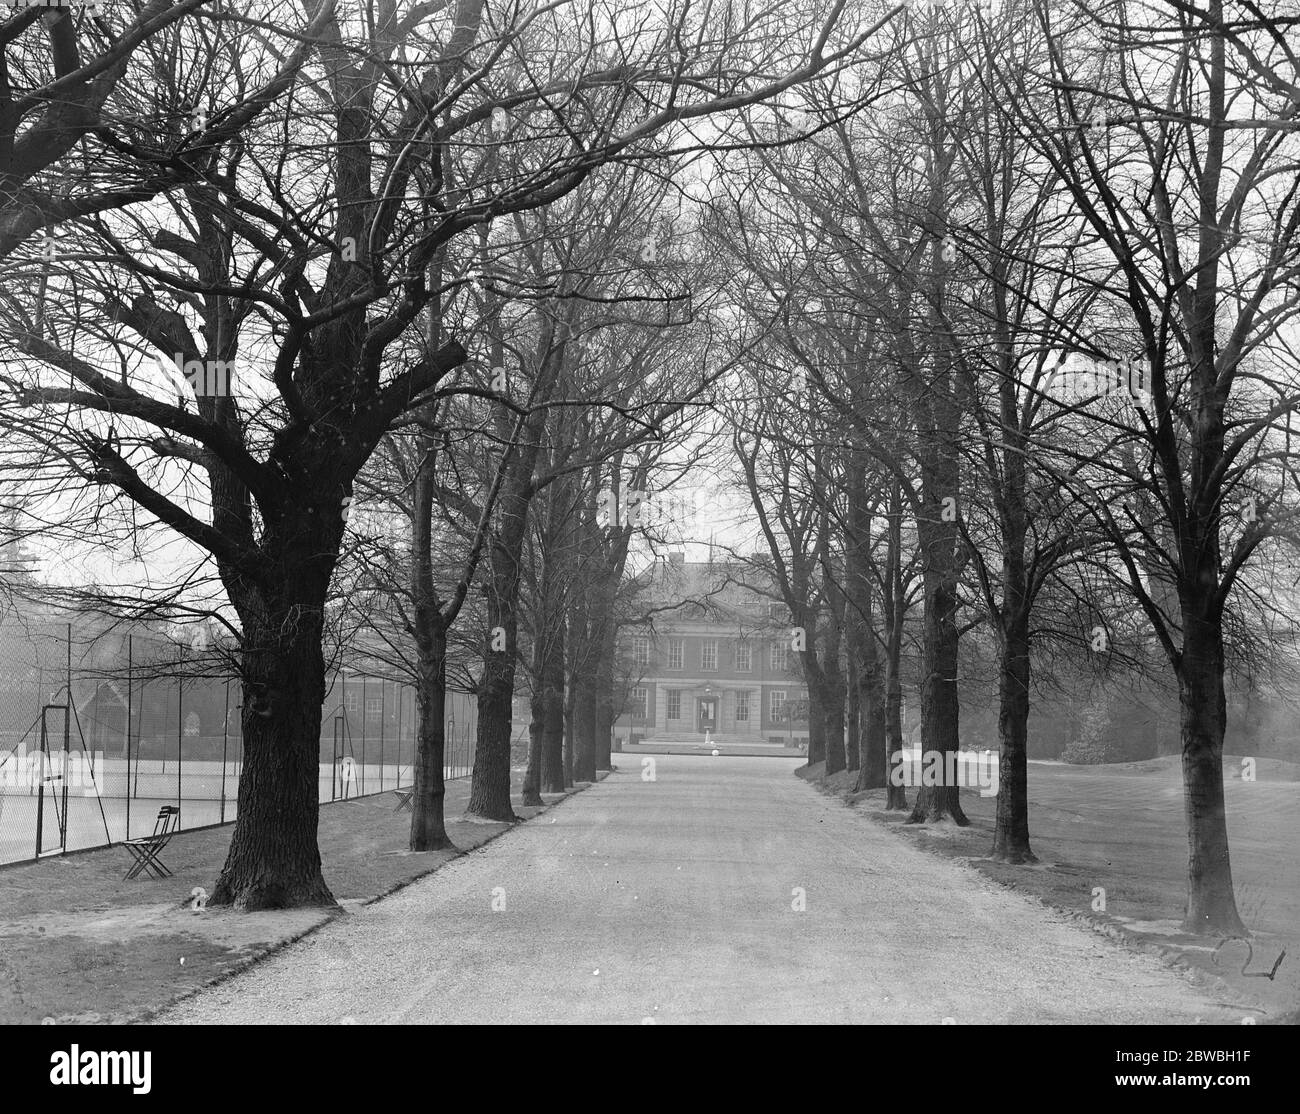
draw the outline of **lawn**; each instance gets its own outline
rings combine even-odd
[[[162,856],[174,878],[122,881],[131,858],[122,846],[0,868],[0,1023],[38,1023],[47,1018],[62,1022],[117,1023],[147,1015],[183,995],[229,973],[327,921],[331,914],[318,910],[246,913],[188,907],[192,888],[211,889],[223,863],[231,826],[178,833]],[[406,848],[411,813],[396,810],[397,797],[390,793],[321,806],[319,840],[325,878],[345,911],[377,898],[457,857],[455,852],[410,853]],[[449,835],[460,850],[469,850],[510,829],[508,824],[458,820],[467,804],[470,781],[449,782],[446,807]],[[517,801],[522,769],[512,772]],[[516,807],[526,819],[542,810]],[[547,797],[548,806],[564,798]]]
[[[883,790],[851,795],[854,773],[823,779],[821,766],[800,768],[799,774],[849,801],[868,816],[934,852],[965,860],[989,877],[1088,920],[1106,933],[1161,951],[1172,961],[1197,967],[1222,979],[1231,992],[1242,995],[1261,1020],[1300,1020],[1300,856],[1296,855],[1295,828],[1300,809],[1300,766],[1275,760],[1258,759],[1255,781],[1243,780],[1241,758],[1224,758],[1225,793],[1233,872],[1239,908],[1252,938],[1253,957],[1242,974],[1249,953],[1243,942],[1198,939],[1182,933],[1180,922],[1186,897],[1187,848],[1181,775],[1176,756],[1144,762],[1093,766],[1031,761],[1029,769],[1030,839],[1038,864],[1014,866],[989,861],[996,801],[968,788],[960,795],[971,826],[903,824],[907,815],[883,810]],[[1270,971],[1282,951],[1288,952],[1272,980],[1253,973]],[[1105,911],[1093,910],[1101,895],[1104,889]]]

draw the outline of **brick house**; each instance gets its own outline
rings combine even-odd
[[[762,595],[753,564],[686,561],[678,551],[642,575],[637,601],[654,618],[648,623],[623,627],[619,641],[620,673],[629,678],[624,712],[614,723],[618,743],[645,741],[705,741],[764,744],[808,743],[807,690],[802,681],[798,656],[791,648],[789,618],[785,607]]]

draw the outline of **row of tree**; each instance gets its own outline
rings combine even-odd
[[[245,756],[235,832],[212,902],[257,908],[330,902],[316,840],[318,741],[328,632],[357,613],[349,588],[392,591],[386,628],[410,635],[421,717],[413,846],[443,842],[441,748],[447,636],[471,592],[481,590],[484,626],[471,812],[509,818],[509,708],[520,644],[525,549],[536,551],[531,668],[546,675],[551,727],[538,732],[538,764],[555,784],[556,615],[565,613],[577,776],[589,771],[610,702],[584,662],[607,660],[609,605],[627,539],[591,526],[601,476],[623,477],[633,447],[664,433],[710,378],[677,383],[695,350],[664,351],[665,324],[699,326],[690,293],[657,274],[656,209],[683,189],[676,175],[716,128],[710,121],[841,70],[864,55],[884,19],[837,0],[773,6],[442,0],[159,2],[134,7],[18,9],[0,24],[0,252],[6,265],[0,313],[6,493],[55,545],[114,544],[138,581],[126,595],[186,615],[205,608],[228,625],[241,685]],[[369,562],[349,523],[354,508],[376,493],[409,530],[390,563]],[[177,383],[176,369],[235,368],[238,390]],[[577,575],[584,590],[564,595],[556,585]]]
[[[725,191],[705,224],[711,251],[731,258],[739,339],[760,338],[729,408],[738,482],[750,492],[780,593],[792,610],[815,714],[809,755],[830,773],[856,764],[859,788],[887,786],[888,756],[900,749],[900,645],[913,593],[921,611],[921,745],[949,756],[959,748],[958,651],[964,635],[995,641],[999,662],[1000,784],[993,855],[1011,862],[1029,861],[1026,745],[1036,660],[1071,651],[1098,672],[1166,668],[1178,687],[1189,856],[1186,926],[1193,932],[1242,932],[1233,894],[1222,776],[1228,672],[1253,670],[1293,681],[1295,601],[1280,571],[1295,560],[1297,493],[1293,419],[1300,392],[1294,321],[1300,298],[1300,211],[1294,57],[1284,44],[1298,20],[1254,8],[1237,16],[1216,0],[1201,8],[1178,4],[1004,4],[998,13],[962,6],[930,11],[923,35],[904,25],[879,63],[797,91],[747,134],[766,141],[813,129],[801,144],[757,144],[719,157]],[[910,819],[965,821],[954,784],[921,788]],[[863,112],[842,110],[869,90],[885,91]],[[889,785],[889,805],[906,808],[903,790]]]
[[[1163,658],[1180,691],[1189,845],[1189,928],[1237,932],[1222,789],[1226,672],[1239,660],[1269,661],[1294,612],[1274,574],[1293,540],[1294,315],[1299,274],[1294,18],[1245,6],[1038,0],[936,5],[808,0],[780,6],[366,1],[186,3],[91,11],[22,9],[0,24],[1,393],[6,494],[54,545],[116,544],[146,606],[225,621],[241,686],[245,763],[236,829],[213,901],[257,908],[330,901],[316,844],[316,770],[327,644],[351,635],[416,681],[420,719],[412,848],[444,847],[443,701],[464,670],[480,704],[470,813],[510,820],[511,704],[517,688],[532,696],[525,801],[607,766],[610,725],[622,707],[614,648],[637,550],[656,533],[635,511],[678,481],[691,482],[709,445],[727,444],[767,546],[763,567],[792,614],[814,711],[811,756],[832,771],[856,764],[861,787],[887,786],[888,755],[900,748],[906,615],[920,609],[922,748],[951,756],[959,749],[958,677],[962,637],[993,637],[998,651],[1001,773],[995,852],[1010,861],[1029,860],[1026,741],[1036,659],[1073,649],[1105,669]],[[913,819],[964,821],[956,785],[921,789]],[[235,367],[235,390],[188,389],[171,368]]]

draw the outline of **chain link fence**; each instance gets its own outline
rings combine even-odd
[[[0,624],[0,864],[108,845],[151,832],[161,805],[178,804],[183,830],[234,821],[243,762],[238,680],[222,672],[217,656],[187,652],[155,633],[87,632],[65,622]],[[322,710],[319,799],[326,803],[411,788],[417,720],[414,686],[397,679],[341,668],[327,676],[328,690]],[[467,693],[448,693],[444,776],[449,780],[470,776],[476,727],[476,705]]]

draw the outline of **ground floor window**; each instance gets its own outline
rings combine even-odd
[[[679,720],[681,717],[681,694],[679,690],[668,690],[666,704],[666,716],[668,720]]]

